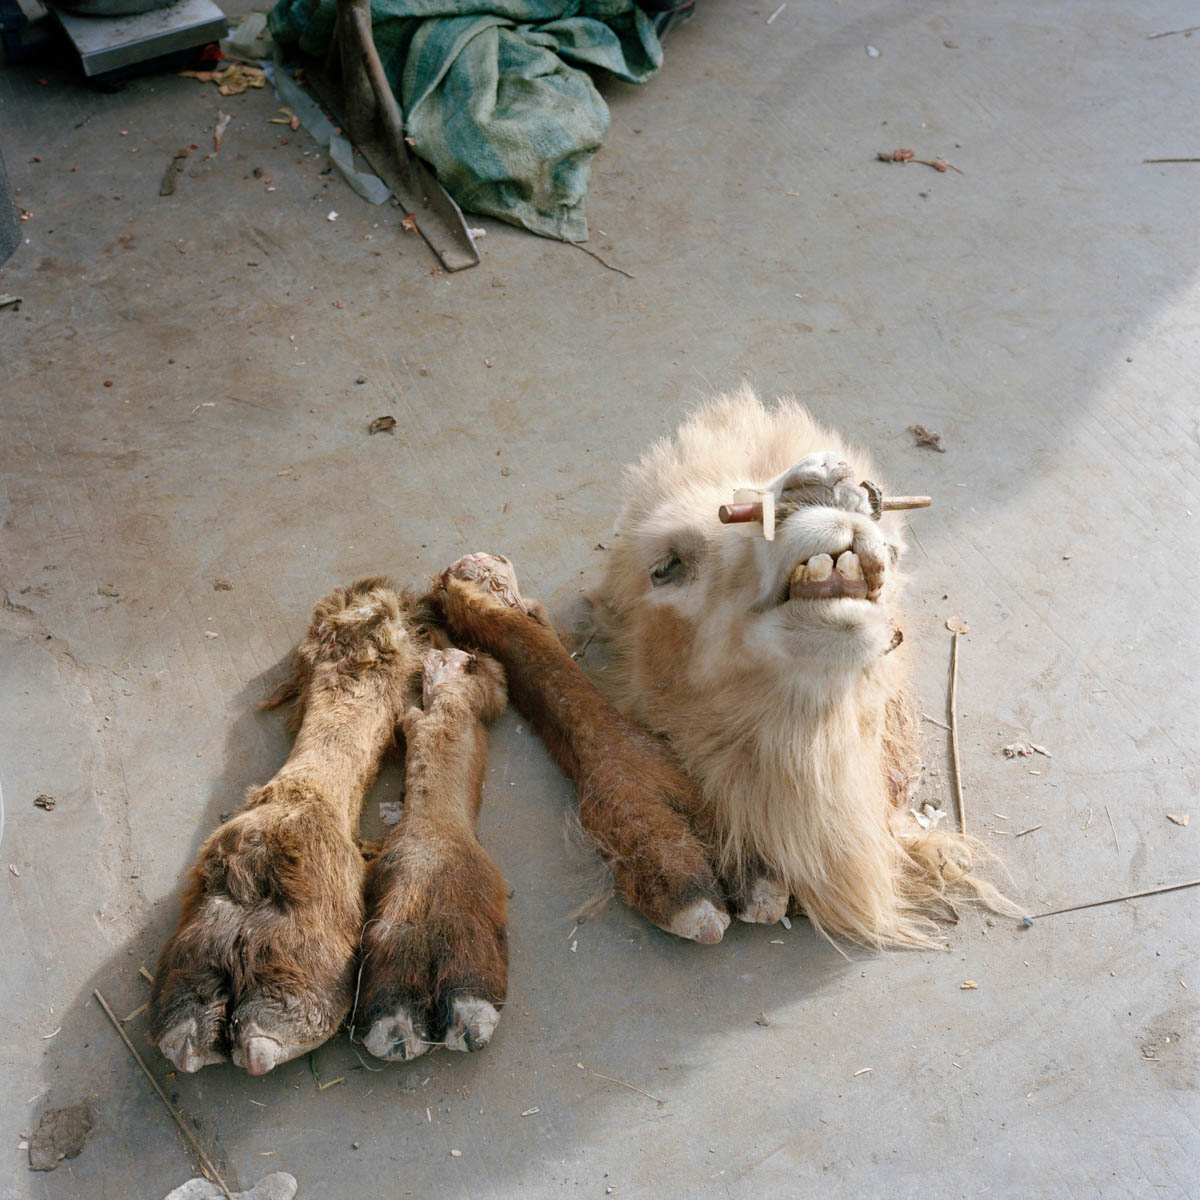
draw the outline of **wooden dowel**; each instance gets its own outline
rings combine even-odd
[[[735,524],[761,522],[763,509],[762,502],[723,504],[718,508],[718,516],[721,524]],[[928,496],[889,496],[881,498],[881,511],[907,510],[930,507],[933,500]]]
[[[719,506],[718,515],[721,524],[733,524],[748,523],[762,520],[763,506],[761,502],[752,503],[738,503]]]

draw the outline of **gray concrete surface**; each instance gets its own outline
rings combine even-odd
[[[1200,155],[1200,36],[1148,37],[1196,23],[1194,5],[1099,2],[789,4],[711,1],[667,42],[667,66],[649,87],[608,87],[614,128],[592,174],[592,248],[637,277],[630,280],[577,251],[486,221],[481,268],[445,277],[421,243],[318,172],[325,161],[305,137],[266,123],[277,103],[263,91],[219,103],[236,114],[219,155],[205,160],[219,101],[212,88],[166,74],[96,94],[66,65],[0,71],[0,139],[27,221],[0,288],[25,300],[0,312],[3,847],[0,925],[5,929],[1,1197],[158,1199],[196,1173],[180,1137],[90,996],[99,986],[122,1016],[139,1007],[185,871],[205,833],[287,754],[281,719],[255,710],[328,586],[379,569],[414,582],[466,550],[502,550],[568,628],[600,570],[625,463],[700,397],[748,376],[767,394],[790,389],[874,451],[890,478],[936,502],[913,519],[911,627],[925,712],[944,716],[951,613],[968,617],[960,684],[964,782],[974,828],[1005,858],[1015,893],[1036,912],[1198,876],[1197,617],[1200,426],[1200,165],[1143,165],[1143,157]],[[301,1197],[907,1197],[1180,1197],[1200,1194],[1194,891],[1050,918],[1027,931],[972,914],[950,933],[948,953],[840,954],[806,928],[737,928],[715,949],[674,942],[619,905],[576,929],[569,913],[595,880],[589,855],[562,834],[572,791],[511,712],[493,737],[482,835],[514,886],[510,1004],[490,1049],[367,1071],[342,1038],[319,1051],[320,1092],[305,1060],[257,1080],[225,1067],[175,1079],[152,1051],[150,1065],[238,1189],[277,1169],[297,1176]],[[97,1123],[79,1157],[33,1176],[20,1145],[45,1106],[93,1104]],[[926,797],[948,797],[946,734],[929,723]],[[963,174],[872,161],[899,145],[951,159]],[[157,196],[170,153],[199,145],[174,197]],[[946,454],[915,449],[905,427],[917,421],[943,433]],[[1054,757],[1006,761],[1000,748],[1020,736],[1044,744]],[[390,412],[396,432],[367,437],[367,422]],[[370,802],[397,794],[393,767]]]

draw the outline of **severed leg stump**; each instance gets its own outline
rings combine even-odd
[[[496,1028],[507,987],[507,886],[497,867],[475,838],[488,745],[487,725],[506,707],[503,668],[487,655],[469,655],[458,649],[432,649],[424,657],[423,709],[411,708],[402,722],[406,745],[406,791],[404,813],[368,870],[360,991],[353,1023],[371,1054],[391,1061],[407,1061],[436,1045],[472,1052],[486,1046]]]
[[[729,920],[722,893],[691,820],[701,812],[702,802],[694,786],[660,740],[624,717],[600,695],[562,645],[538,604],[521,599],[513,566],[503,557],[475,553],[458,561],[440,576],[429,599],[441,611],[452,639],[495,656],[505,667],[512,702],[538,732],[552,756],[577,785],[580,823],[611,869],[620,896],[663,930],[706,944],[720,942]]]
[[[297,651],[293,676],[267,704],[298,696],[299,731],[289,760],[266,785],[251,790],[242,808],[205,841],[185,892],[179,924],[160,952],[150,999],[149,1037],[181,1072],[230,1059],[256,1076],[317,1047],[335,1032],[350,1010],[363,914],[362,892],[365,868],[356,840],[361,804],[394,737],[395,724],[416,694],[427,636],[413,619],[411,600],[385,579],[371,578],[336,590],[317,605],[308,635]]]

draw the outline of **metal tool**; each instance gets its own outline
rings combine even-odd
[[[479,264],[480,255],[460,209],[438,181],[432,169],[412,152],[405,138],[402,112],[389,84],[373,38],[369,0],[338,0],[334,34],[323,68],[307,70],[305,78],[377,174],[387,184],[414,225],[448,271],[456,271]]]

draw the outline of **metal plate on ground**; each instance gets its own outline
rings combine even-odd
[[[119,16],[82,16],[54,8],[55,15],[80,55],[85,75],[90,77],[221,39],[229,32],[225,15],[212,0],[177,0],[173,4],[149,12]]]

